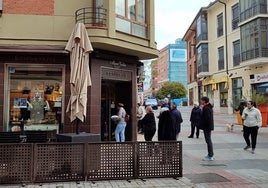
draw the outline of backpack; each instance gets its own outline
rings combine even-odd
[[[124,119],[127,123],[130,119],[130,115],[128,114],[126,114],[124,118]]]

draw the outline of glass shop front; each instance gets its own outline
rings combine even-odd
[[[11,64],[6,66],[6,79],[5,87],[4,114],[4,130],[14,132],[14,131],[41,130],[54,131],[58,133],[63,119],[62,114],[63,94],[64,90],[63,75],[65,67],[64,65],[33,65]]]

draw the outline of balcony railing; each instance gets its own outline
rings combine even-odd
[[[75,12],[75,17],[76,23],[84,23],[86,27],[101,27],[106,28],[107,26],[107,9],[96,7],[87,7],[79,9]]]
[[[196,39],[196,44],[197,44],[202,41],[207,41],[208,39],[208,34],[206,33],[202,34],[200,34]]]
[[[267,12],[267,4],[255,4],[254,6],[250,7],[242,12],[241,12],[240,16],[240,20],[241,22],[244,21],[249,18],[253,17],[258,14],[266,14]]]
[[[257,48],[254,48],[256,49],[251,49],[243,52],[241,53],[242,59],[242,61],[246,61],[252,59],[260,57],[260,53],[259,50],[261,49]],[[268,53],[267,55],[267,49],[265,48],[263,48],[261,52],[262,52],[262,56],[261,57],[267,57]]]

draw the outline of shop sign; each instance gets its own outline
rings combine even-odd
[[[251,84],[258,83],[268,82],[268,73],[263,73],[259,74],[255,74],[253,79],[251,79]]]
[[[54,63],[56,62],[56,58],[52,56],[25,56],[15,55],[14,58],[15,61],[18,62],[38,63],[42,62],[40,63]]]
[[[131,81],[131,71],[121,70],[123,69],[117,69],[102,67],[101,71],[101,75],[102,79],[112,80],[127,81]]]

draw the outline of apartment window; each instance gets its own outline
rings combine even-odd
[[[237,66],[240,65],[240,40],[236,40],[238,41],[234,41],[233,44],[233,66]]]
[[[222,13],[218,15],[217,18],[217,37],[219,37],[223,35],[223,13]]]
[[[137,5],[137,21],[143,23],[145,23],[146,19],[145,21],[145,11],[146,13],[145,6],[145,0],[138,0]]]
[[[261,48],[262,49],[267,49],[268,46],[267,41],[268,40],[267,37],[267,31],[268,19],[262,19],[258,20],[260,21],[260,38],[261,40],[260,39],[261,46],[260,44]],[[267,57],[267,54],[263,54],[263,51],[265,50],[262,50],[261,56],[263,56]]]
[[[234,30],[238,28],[239,18],[239,8],[238,3],[233,6],[232,7],[232,29]]]
[[[198,43],[203,40],[207,40],[208,39],[207,22],[207,13],[205,12],[203,12],[197,19],[196,37],[196,43]]]
[[[242,94],[243,80],[240,76],[239,78],[236,78],[232,79],[232,96],[233,102],[232,102],[234,107],[236,107],[240,104],[239,103],[243,96]]]
[[[147,27],[145,14],[146,14],[145,0],[116,0],[116,30],[134,35],[139,37],[146,38],[147,38]]]
[[[197,59],[198,69],[198,73],[203,72],[207,72],[209,71],[208,54],[208,44],[201,44],[197,49]]]
[[[192,65],[189,65],[189,78],[190,84],[193,80],[192,77]]]
[[[64,98],[62,86],[64,86],[63,75],[65,70],[64,65],[58,65],[56,66],[51,64],[47,65],[10,65],[6,68],[8,76],[7,88],[5,94],[9,100],[5,101],[5,110],[6,114],[5,118],[6,126],[6,130],[11,131],[16,131],[12,129],[19,128],[21,131],[26,130],[55,130],[59,134],[59,126],[62,121],[62,111],[62,99]],[[15,122],[24,122],[24,127],[16,127]]]
[[[218,70],[223,70],[224,68],[224,48],[223,47],[224,46],[218,48]]]
[[[191,58],[192,56],[192,45],[190,41],[188,44],[188,48],[189,52],[188,53],[188,57]]]
[[[239,1],[240,5],[240,20],[243,21],[252,17],[256,16],[258,14],[267,14],[267,0],[241,0]]]
[[[100,26],[102,25],[104,21],[105,9],[103,9],[104,5],[103,4],[103,0],[94,0],[93,4],[95,9],[94,8],[95,16],[95,24]]]
[[[196,36],[194,36],[193,43],[194,43],[193,46],[194,44],[193,49],[193,54],[195,57],[196,53]]]
[[[197,77],[197,72],[196,65],[196,61],[194,61],[194,69],[193,67],[194,71],[194,78],[196,81]]]
[[[126,11],[125,0],[116,0],[116,14],[123,16],[127,15],[126,14]]]
[[[206,91],[206,94],[209,99],[210,99],[210,103],[211,103],[215,102],[213,101],[214,97],[214,93],[212,88],[212,84],[205,86],[204,90]]]
[[[241,34],[241,55],[242,61],[244,61],[260,57],[268,57],[268,53],[267,48],[268,50],[267,35],[267,31],[268,19],[266,18],[260,18],[241,26],[240,30]]]

